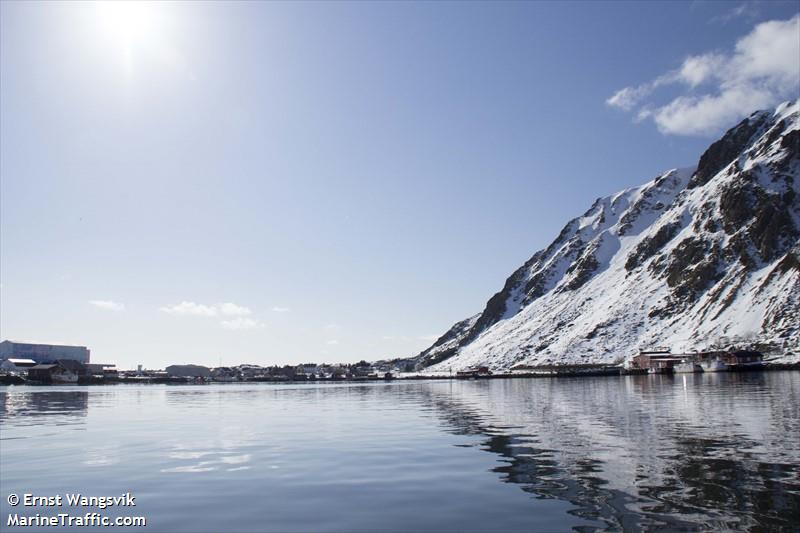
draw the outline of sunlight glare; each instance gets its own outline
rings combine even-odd
[[[128,0],[121,0],[117,1],[96,2],[97,21],[98,27],[109,39],[113,40],[126,47],[131,47],[135,45],[145,45],[154,39],[159,23],[159,12],[155,2]]]

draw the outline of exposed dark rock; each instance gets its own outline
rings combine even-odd
[[[777,270],[783,273],[789,272],[790,270],[794,270],[800,272],[800,256],[797,252],[793,251],[788,253],[776,266]]]
[[[791,271],[794,271],[800,273],[800,249],[796,249],[786,253],[784,257],[780,260],[764,279],[758,288],[758,292],[760,292],[771,283],[774,279]]]
[[[429,366],[434,365],[443,361],[455,355],[458,351],[459,346],[455,346],[453,347],[439,351],[427,356],[423,355],[421,359],[423,366]],[[430,349],[422,353],[424,354],[430,351]]]
[[[599,336],[603,336],[607,334],[603,330],[611,326],[616,323],[617,319],[614,319],[599,323],[586,335],[585,339],[590,340],[596,338],[599,334]]]
[[[627,258],[625,266],[626,270],[630,272],[636,268],[663,248],[669,241],[673,239],[680,229],[680,223],[676,221],[663,225],[654,235],[644,239]]]
[[[724,230],[728,235],[732,235],[738,231],[749,221],[753,214],[754,194],[752,188],[749,184],[742,182],[737,182],[736,184],[725,189],[720,196],[720,213]]]
[[[797,157],[796,156],[800,150],[800,129],[795,129],[785,134],[782,139],[780,145],[782,149],[787,149],[791,158],[791,156]]]
[[[771,128],[766,135],[766,138],[759,151],[759,155],[764,155],[772,146],[782,134],[786,126],[786,120],[782,120]]]
[[[569,274],[574,272],[573,278],[567,283],[566,288],[569,290],[577,290],[587,282],[598,268],[599,264],[595,257],[594,253],[590,251],[586,253],[576,262],[571,265],[567,272]]]
[[[760,195],[753,222],[749,227],[748,234],[764,261],[770,261],[786,251],[789,246],[800,236],[789,213],[788,206],[783,203],[782,198],[771,195]]]
[[[723,258],[729,263],[736,261],[749,268],[755,265],[754,260],[749,251],[750,242],[745,233],[741,232],[732,236],[729,241],[728,244],[723,251]]]
[[[704,185],[721,170],[739,156],[742,151],[749,145],[754,136],[769,119],[769,113],[759,112],[752,115],[727,132],[722,138],[711,145],[700,158],[697,169],[686,188],[690,189]]]
[[[691,237],[684,240],[672,251],[670,263],[666,270],[666,282],[671,289],[675,304],[693,302],[706,289],[721,278],[722,274],[719,269],[720,251],[719,244],[710,244],[700,239]]]
[[[715,233],[719,230],[719,226],[717,221],[713,218],[709,217],[703,226],[703,230],[709,233]]]

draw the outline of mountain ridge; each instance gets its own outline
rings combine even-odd
[[[703,153],[695,167],[669,170],[646,183],[596,200],[584,214],[569,221],[550,246],[537,252],[508,277],[502,289],[489,298],[483,311],[457,323],[415,358],[419,366],[433,370],[455,370],[480,364],[501,371],[520,364],[545,364],[616,361],[633,355],[639,346],[655,344],[680,345],[679,349],[697,349],[723,337],[740,337],[800,349],[800,259],[800,115],[798,101],[784,103],[772,111],[757,111],[729,130]]]

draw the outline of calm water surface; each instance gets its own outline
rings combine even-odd
[[[362,384],[55,387],[0,387],[0,529],[6,530],[9,493],[111,495],[131,491],[138,505],[117,514],[147,516],[149,531],[543,531],[611,529],[797,530],[800,517],[800,372],[768,373],[563,379],[409,382]],[[46,510],[15,507],[14,512],[48,514]]]

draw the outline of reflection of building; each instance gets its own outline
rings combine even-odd
[[[0,342],[0,361],[13,358],[22,359],[30,359],[38,363],[47,363],[62,359],[74,360],[83,363],[88,363],[90,359],[90,350],[84,346],[72,346],[24,343],[9,341]]]
[[[17,418],[30,422],[32,416],[54,415],[62,419],[70,417],[81,417],[87,415],[89,391],[76,389],[44,390],[33,393],[23,387],[8,387],[0,397],[0,418],[4,424],[8,421]],[[7,427],[3,425],[3,433],[7,432]]]

